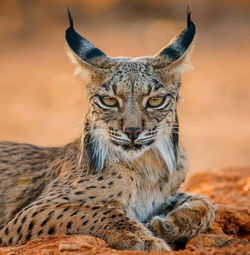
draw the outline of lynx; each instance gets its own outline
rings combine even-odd
[[[28,144],[21,144],[10,142],[0,142],[0,246],[21,245],[35,238],[41,238],[58,233],[67,234],[87,234],[104,239],[110,246],[117,249],[170,250],[169,244],[187,241],[191,237],[207,229],[215,217],[215,207],[205,196],[179,192],[179,187],[184,180],[188,169],[187,156],[179,140],[179,127],[176,106],[178,101],[181,82],[181,75],[187,65],[195,34],[195,27],[188,9],[187,16],[187,28],[168,45],[153,56],[133,58],[112,58],[108,56],[76,32],[70,12],[68,12],[70,25],[66,32],[66,40],[73,59],[77,65],[78,71],[86,82],[89,104],[88,112],[82,125],[83,131],[80,138],[62,147],[40,147]]]

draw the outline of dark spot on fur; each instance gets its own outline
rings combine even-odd
[[[87,191],[89,189],[95,189],[97,187],[93,185],[90,186],[88,186],[86,187]]]
[[[77,211],[73,212],[70,216],[73,216],[77,214],[79,212]]]
[[[47,217],[41,224],[42,227],[49,221],[50,217]]]
[[[87,220],[83,222],[82,225],[86,225],[88,222],[88,220]]]
[[[70,229],[72,225],[72,224],[71,220],[69,223],[68,221],[67,228],[68,229]]]
[[[82,191],[78,191],[74,193],[76,194],[74,195],[80,195],[84,193]]]
[[[18,235],[19,234],[22,228],[22,226],[19,226],[17,230]]]
[[[21,222],[24,223],[26,221],[27,217],[25,216],[24,216]]]
[[[38,233],[37,235],[40,236],[43,232],[42,228]]]
[[[29,225],[28,230],[32,230],[33,226],[34,226],[34,222],[32,220]]]
[[[63,215],[61,214],[59,215],[58,215],[56,219],[60,219]]]
[[[97,178],[98,181],[102,181],[104,178],[105,177],[101,176]]]
[[[26,237],[26,241],[29,241],[30,240],[32,236],[30,232],[29,232]]]
[[[12,236],[9,240],[9,245],[12,245],[13,238]]]
[[[64,212],[68,211],[69,207],[67,207],[62,211]]]
[[[5,231],[5,235],[8,235],[9,231],[8,227],[6,227]]]
[[[121,191],[117,194],[118,197],[122,197],[120,196],[124,193]]]
[[[32,215],[32,217],[34,217],[39,213],[36,212],[35,211]]]
[[[105,212],[102,213],[105,215],[111,212],[113,209],[111,209]]]
[[[49,235],[53,235],[51,234],[55,233],[55,228],[53,227],[51,227],[48,232]]]

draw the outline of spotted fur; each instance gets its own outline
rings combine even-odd
[[[179,127],[176,106],[179,96],[181,74],[185,67],[193,42],[195,27],[188,11],[187,28],[175,40],[153,57],[127,58],[110,58],[75,31],[70,13],[70,26],[66,32],[66,39],[74,60],[78,65],[78,71],[86,81],[89,100],[89,109],[83,124],[83,133],[79,139],[62,147],[40,147],[32,145],[7,142],[0,142],[0,246],[23,244],[34,238],[40,238],[57,233],[70,234],[89,234],[102,238],[108,242],[110,246],[118,249],[169,250],[168,244],[188,239],[199,232],[205,231],[214,219],[214,206],[206,197],[193,194],[178,193],[178,189],[185,178],[187,170],[187,157],[178,137]],[[149,104],[150,98],[160,98],[160,104],[151,108]],[[111,97],[115,103],[112,107],[104,103],[103,97]]]

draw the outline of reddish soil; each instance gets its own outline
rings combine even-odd
[[[215,222],[209,230],[204,234],[200,234],[188,241],[184,250],[173,251],[169,252],[157,252],[153,251],[149,252],[137,251],[119,251],[109,248],[104,241],[97,238],[85,235],[77,236],[70,236],[58,235],[49,237],[45,240],[40,239],[31,241],[23,246],[0,248],[0,255],[4,255],[8,254],[15,255],[19,254],[30,255],[65,254],[69,255],[84,254],[88,255],[99,254],[107,255],[130,254],[147,254],[154,255],[158,254],[189,255],[189,254],[196,255],[212,254],[217,255],[243,255],[250,254],[250,201],[249,197],[250,175],[250,168],[227,168],[209,172],[196,174],[190,177],[183,189],[187,191],[205,194],[211,198],[215,203],[217,207],[217,214]]]

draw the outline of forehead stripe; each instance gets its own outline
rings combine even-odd
[[[115,83],[112,87],[114,94],[116,94],[117,89],[117,85]]]
[[[160,83],[155,79],[153,79],[154,87],[153,86],[154,90],[159,90],[161,88],[165,88],[163,87],[165,86]]]
[[[105,84],[102,84],[101,88],[103,88],[107,90],[109,90],[109,85],[107,83],[103,83]]]

